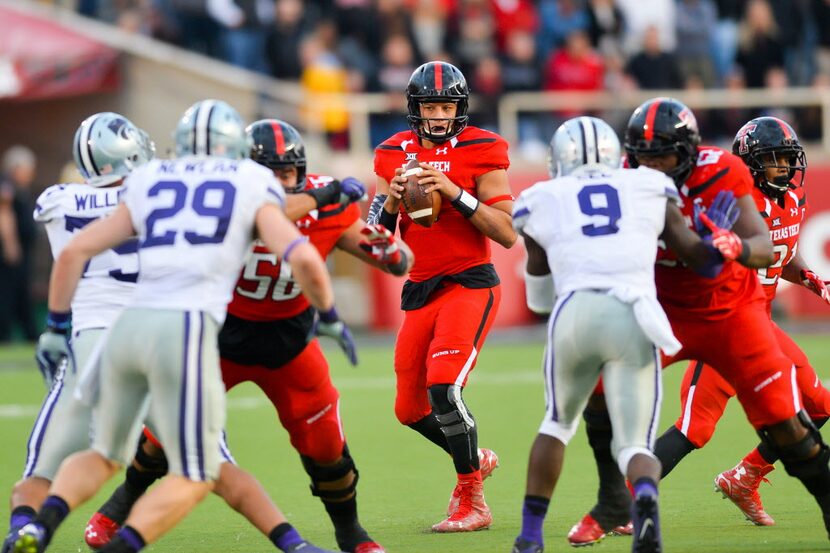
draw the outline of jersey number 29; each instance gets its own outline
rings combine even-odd
[[[216,229],[212,235],[203,235],[193,231],[184,231],[184,237],[187,242],[194,245],[219,243],[223,241],[227,232],[236,194],[236,190],[230,182],[224,181],[205,181],[195,188],[190,207],[199,217],[210,217],[216,219]],[[174,216],[184,209],[188,193],[187,186],[182,181],[159,181],[148,190],[148,196],[153,197],[159,196],[164,192],[172,192],[172,202],[170,206],[157,208],[150,213],[146,220],[146,237],[141,246],[144,248],[174,244],[176,238],[177,230],[170,230],[154,235],[154,227],[157,222]],[[208,205],[206,201],[207,197],[212,191],[215,198],[218,194],[221,199],[218,206]]]

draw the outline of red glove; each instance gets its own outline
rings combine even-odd
[[[400,263],[402,257],[400,249],[395,240],[394,236],[387,228],[380,224],[375,224],[364,227],[361,232],[366,238],[359,243],[359,247],[376,260],[385,265],[394,265]]]
[[[830,304],[830,291],[827,287],[830,281],[823,281],[817,274],[812,271],[802,269],[800,275],[803,287],[804,286],[822,298],[826,303]]]
[[[712,222],[705,212],[699,213],[699,220],[712,232],[711,236],[712,244],[726,260],[734,261],[740,257],[744,249],[743,243],[740,237],[732,231],[720,228]]]

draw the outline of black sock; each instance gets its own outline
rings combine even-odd
[[[666,477],[686,455],[695,450],[696,448],[681,431],[673,425],[662,434],[656,442],[654,451],[655,455],[660,461],[662,465],[661,479]]]
[[[464,433],[447,437],[447,441],[449,445],[456,473],[461,474],[468,474],[480,469],[480,465],[478,456],[477,437],[477,426],[473,426]]]
[[[418,432],[432,442],[440,447],[449,454],[452,454],[446,437],[441,430],[441,426],[434,414],[431,413],[420,420],[407,426]]]
[[[98,511],[118,524],[123,524],[133,506],[149,487],[153,483],[166,474],[156,471],[141,471],[131,465],[126,472],[125,482],[120,485]]]
[[[335,501],[323,501],[326,510],[335,528],[335,532],[336,540],[340,549],[344,551],[352,551],[359,543],[372,541],[367,532],[359,523],[357,511],[356,496],[353,497],[345,501],[333,502]]]
[[[626,524],[630,517],[631,494],[625,484],[625,478],[620,472],[618,465],[611,452],[611,444],[612,434],[610,420],[607,411],[602,411],[586,409],[583,414],[586,424],[586,431],[595,459],[599,480],[599,488],[597,496],[597,504],[591,509],[590,514],[604,530],[609,531],[617,526]]]
[[[58,527],[68,515],[70,511],[68,504],[60,496],[50,495],[44,502],[39,513],[34,521],[46,530],[46,543],[48,544]]]

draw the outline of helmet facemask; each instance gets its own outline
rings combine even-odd
[[[411,129],[419,138],[440,144],[460,134],[467,125],[469,118],[467,114],[468,102],[466,98],[450,98],[444,96],[440,97],[410,97],[408,101],[408,122]],[[448,118],[430,118],[422,116],[421,105],[427,103],[447,103],[448,101],[456,105],[456,117]],[[435,127],[446,127],[442,132],[432,132]]]
[[[803,183],[806,167],[806,158],[803,148],[799,145],[793,145],[788,147],[766,148],[758,148],[748,156],[747,163],[757,186],[767,195],[777,199],[784,195],[789,189],[800,187]],[[776,176],[771,181],[767,177],[767,170],[773,168],[786,169],[787,173]],[[799,176],[795,183],[797,173]],[[768,159],[770,155],[772,159]]]

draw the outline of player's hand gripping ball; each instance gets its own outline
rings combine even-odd
[[[423,171],[417,159],[408,161],[402,176],[407,180],[404,184],[404,190],[401,194],[404,208],[411,219],[417,224],[428,228],[437,221],[442,201],[441,194],[436,190],[428,194],[424,192],[429,185],[422,185],[418,183],[420,173]]]

